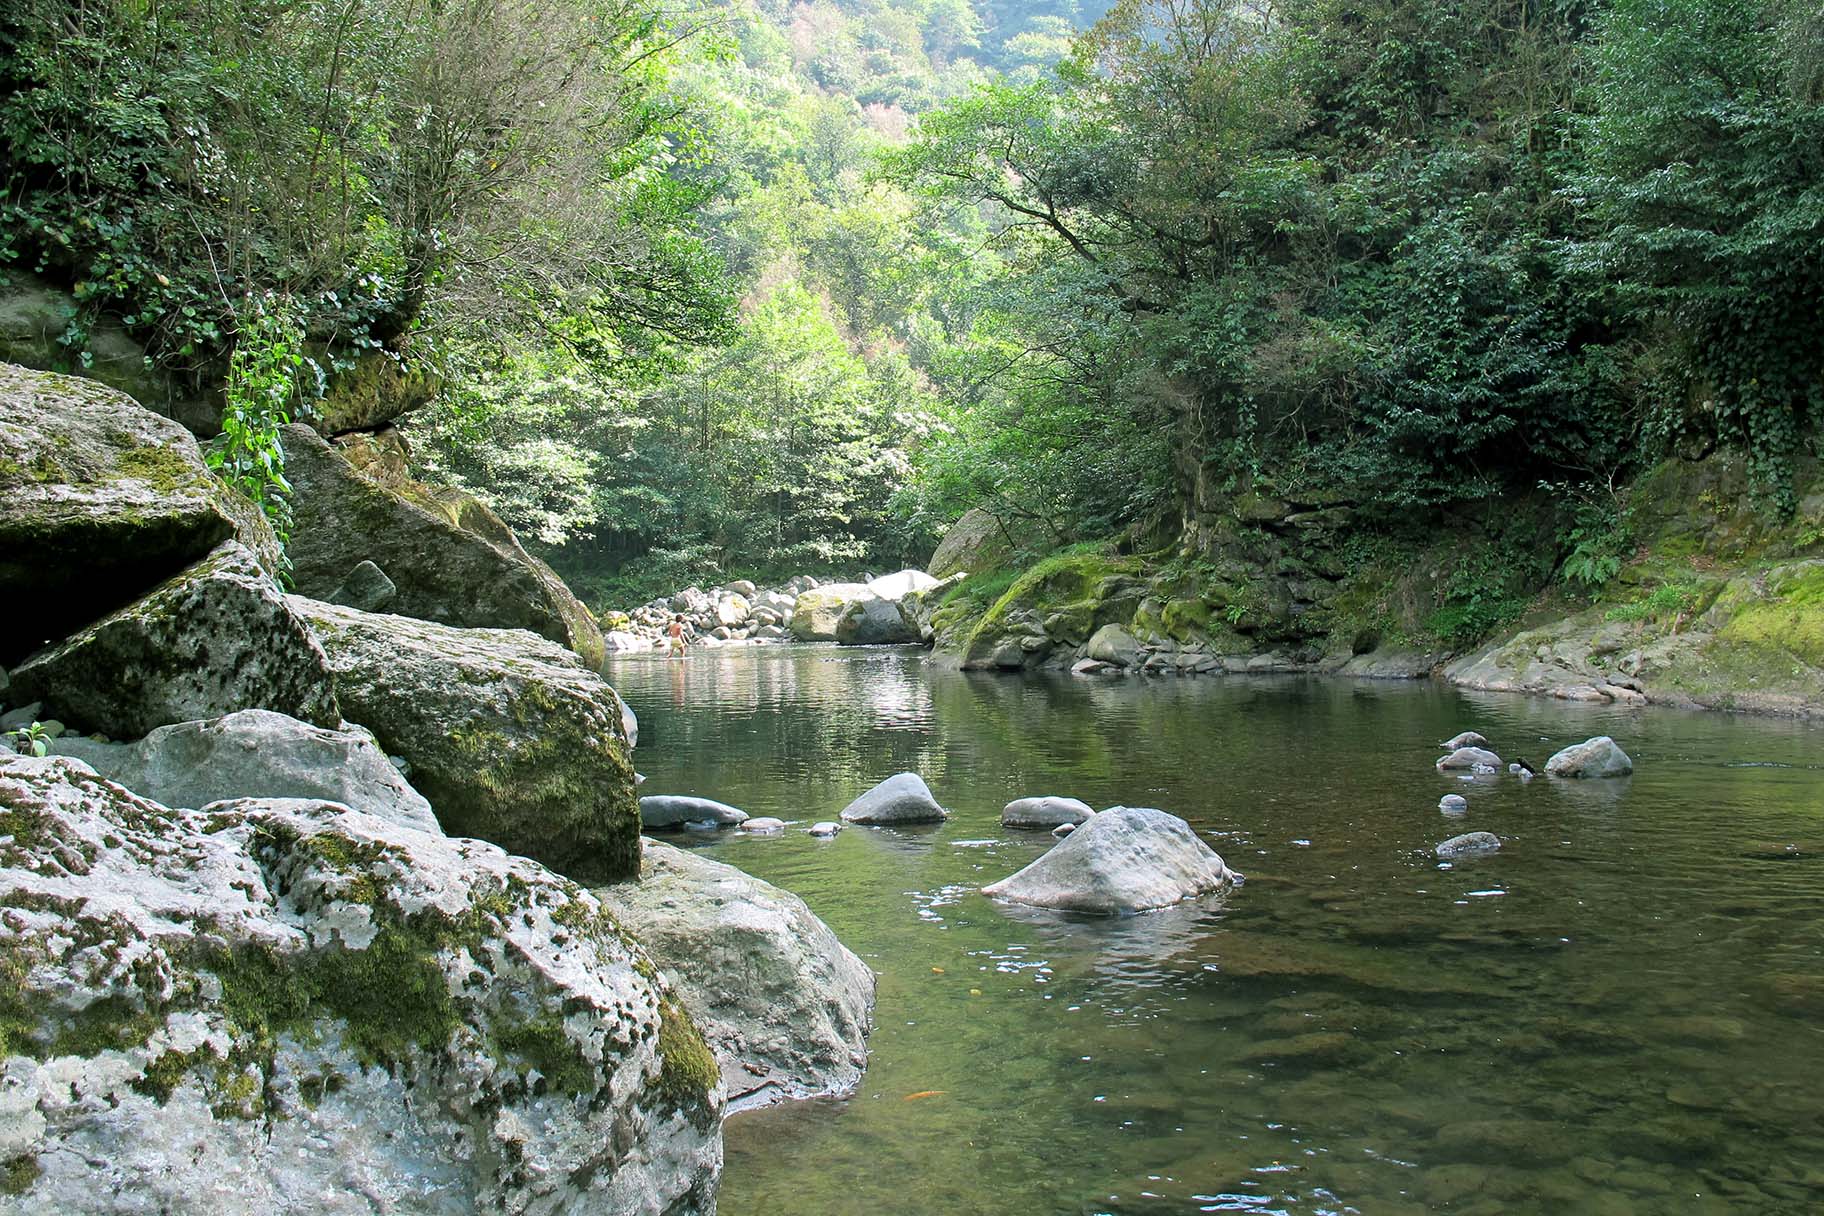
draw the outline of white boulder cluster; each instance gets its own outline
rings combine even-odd
[[[675,617],[683,616],[686,639],[694,646],[819,641],[856,645],[913,644],[929,640],[929,628],[916,609],[921,595],[942,584],[922,571],[910,569],[857,582],[823,582],[810,575],[796,575],[775,589],[759,589],[752,581],[740,580],[706,590],[693,586],[666,597],[656,598],[624,614],[609,614],[606,640],[609,651],[635,651],[666,647],[669,626]]]

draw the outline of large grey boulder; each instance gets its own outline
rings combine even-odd
[[[1565,748],[1551,756],[1546,765],[1546,772],[1552,776],[1578,778],[1601,778],[1627,776],[1633,772],[1633,761],[1609,736],[1599,736]]]
[[[1125,627],[1115,622],[1100,627],[1091,637],[1086,646],[1086,658],[1124,668],[1135,666],[1141,659],[1141,645]]]
[[[921,634],[917,624],[906,616],[899,601],[869,596],[850,601],[839,616],[835,629],[835,641],[845,645],[879,645],[912,644],[921,641]]]
[[[371,730],[385,752],[409,762],[412,782],[432,803],[446,832],[489,840],[585,881],[613,880],[637,871],[640,822],[630,757],[618,698],[604,679],[565,648],[521,630],[456,629],[402,616],[368,614],[295,596],[290,601],[316,634],[329,661],[344,714]]]
[[[655,830],[678,830],[691,823],[712,823],[719,827],[741,825],[749,820],[747,813],[727,804],[707,798],[671,795],[651,795],[639,797],[641,820],[645,828]]]
[[[599,889],[596,894],[662,967],[720,1061],[731,1105],[750,1106],[780,1099],[848,1096],[857,1086],[866,1063],[866,1041],[876,985],[873,974],[798,897],[730,866],[648,839],[640,879]]]
[[[265,708],[322,726],[337,726],[341,720],[325,655],[273,581],[244,546],[231,540],[142,598],[27,659],[11,672],[16,700],[42,699],[56,718],[81,731],[133,739],[167,724],[217,717],[245,708]]]
[[[799,641],[837,641],[837,625],[852,602],[873,597],[864,584],[832,583],[801,592],[794,603],[790,629],[792,636]]]
[[[319,599],[333,599],[360,563],[371,560],[395,584],[396,593],[385,605],[390,612],[454,626],[525,629],[570,647],[591,667],[599,667],[607,651],[598,624],[552,570],[523,549],[509,528],[482,503],[459,491],[432,487],[403,476],[381,456],[370,453],[360,469],[310,427],[296,423],[281,432],[295,518],[289,549],[296,592]]]
[[[714,1058],[658,972],[589,892],[488,844],[418,833],[332,804],[300,800],[240,801],[197,812],[171,809],[124,792],[71,759],[0,759],[0,890],[9,986],[0,1068],[0,1149],[8,1163],[7,1211],[108,1216],[161,1212],[245,1216],[300,1210],[337,1216],[479,1212],[709,1213],[721,1158],[722,1088]]]
[[[241,798],[304,798],[335,802],[402,826],[435,834],[441,831],[428,801],[409,785],[364,727],[352,726],[339,730],[312,725],[270,710],[248,709],[214,719],[165,725],[133,744],[97,744],[79,737],[58,739],[50,743],[52,753],[80,757],[103,776],[140,795],[170,807],[199,808],[218,801]]]
[[[957,573],[979,573],[1006,565],[1014,556],[1014,544],[1010,534],[998,518],[985,510],[977,508],[967,512],[949,527],[927,566],[928,573],[941,580]]]
[[[923,779],[916,774],[910,772],[897,774],[883,781],[856,799],[839,814],[843,822],[877,825],[930,822],[938,822],[948,818],[948,812],[937,803]]]
[[[1079,825],[1095,814],[1093,808],[1076,799],[1052,796],[1020,798],[1004,806],[1001,818],[1001,825],[1016,828],[1049,830],[1065,824]]]
[[[277,546],[258,511],[209,472],[193,438],[181,425],[94,381],[0,364],[0,595],[6,603],[7,628],[0,632],[0,662],[8,663],[123,606],[210,553],[221,542],[237,536],[270,568]]]
[[[1124,915],[1170,905],[1223,889],[1233,878],[1222,858],[1205,844],[1184,820],[1156,809],[1115,807],[1094,815],[1037,860],[1008,878],[983,888],[984,895],[1033,906],[1105,915]]]
[[[1434,854],[1441,859],[1452,859],[1496,852],[1501,848],[1501,842],[1495,834],[1484,830],[1460,835],[1441,842],[1434,847]]]

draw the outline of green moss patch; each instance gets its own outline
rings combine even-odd
[[[541,1073],[547,1085],[557,1091],[569,1094],[593,1094],[600,1086],[598,1070],[566,1032],[563,1018],[554,1010],[525,1021],[497,1023],[493,1034],[498,1055],[517,1057]]]
[[[35,1156],[28,1153],[12,1157],[0,1164],[0,1195],[19,1196],[27,1194],[42,1173]]]
[[[1741,603],[1719,633],[1719,637],[1731,642],[1783,651],[1812,666],[1824,667],[1824,563],[1808,565],[1768,575],[1765,598]]]
[[[720,1070],[714,1055],[685,1011],[671,995],[661,999],[657,1049],[663,1063],[657,1081],[658,1095],[663,1103],[673,1109],[704,1111],[720,1077]]]

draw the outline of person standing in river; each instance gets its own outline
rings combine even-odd
[[[685,649],[684,626],[684,617],[680,614],[676,614],[668,626],[667,633],[669,640],[668,658],[683,658]]]

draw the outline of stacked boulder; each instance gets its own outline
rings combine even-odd
[[[292,1206],[299,1195],[360,1195],[360,1210],[712,1212],[721,1157],[722,1078],[683,1001],[597,899],[575,884],[637,879],[641,869],[633,715],[599,673],[600,634],[563,585],[471,500],[405,481],[374,438],[333,445],[300,428],[287,433],[300,521],[291,542],[301,595],[281,589],[279,547],[259,511],[216,479],[184,429],[94,382],[0,365],[0,593],[18,610],[1,652],[0,758],[0,968],[19,991],[0,1008],[0,1132],[11,1190],[27,1211],[137,1211],[146,1205],[238,1213]],[[842,1068],[860,1068],[865,970],[853,979],[837,1047],[815,1045]],[[735,983],[729,1002],[764,1003]]]
[[[682,617],[688,642],[701,646],[794,641],[836,642],[847,645],[915,644],[929,639],[929,628],[916,612],[920,597],[943,584],[922,571],[906,570],[860,582],[822,582],[809,575],[798,575],[776,588],[760,589],[750,581],[740,580],[706,590],[693,586],[668,597],[659,597],[625,613],[609,614],[606,646],[610,652],[664,648],[673,618]]]

